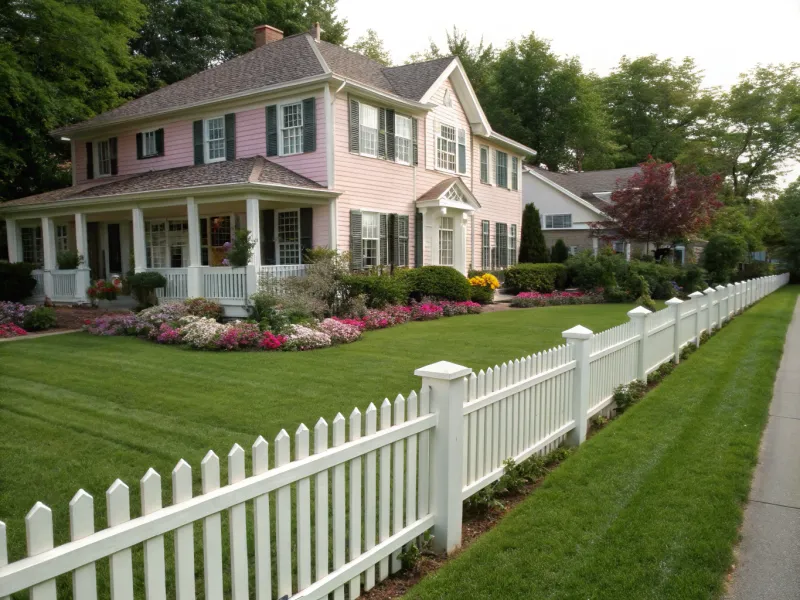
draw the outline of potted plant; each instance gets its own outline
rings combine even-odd
[[[97,306],[99,300],[115,301],[121,289],[121,282],[119,278],[115,278],[111,280],[98,279],[87,289],[87,293],[93,306]]]

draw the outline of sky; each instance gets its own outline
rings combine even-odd
[[[619,0],[589,0],[512,2],[508,0],[445,2],[434,0],[405,0],[396,6],[365,0],[338,0],[338,14],[349,21],[350,43],[370,29],[375,29],[389,51],[395,64],[403,64],[410,54],[426,49],[430,38],[444,48],[447,30],[455,25],[475,43],[481,39],[498,47],[532,31],[539,37],[549,39],[556,54],[579,57],[585,69],[604,75],[614,68],[623,54],[632,57],[656,53],[661,58],[671,57],[678,60],[690,55],[704,72],[705,85],[727,87],[736,82],[738,75],[758,64],[800,61],[800,0],[726,0],[677,0],[654,2]],[[800,177],[800,167],[794,166],[790,178]]]

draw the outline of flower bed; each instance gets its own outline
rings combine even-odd
[[[26,331],[20,327],[12,323],[4,323],[0,325],[0,339],[5,339],[18,337],[27,335]]]
[[[522,292],[512,299],[510,305],[513,307],[525,308],[551,306],[572,305],[602,303],[604,300],[602,290],[596,290],[591,292],[575,291],[555,291],[550,293],[528,292]]]
[[[0,303],[0,325],[13,325],[17,328],[26,332],[46,330],[56,326],[56,315],[53,308],[4,301]],[[17,336],[6,335],[6,337],[15,337]],[[12,330],[7,327],[7,332]]]
[[[389,306],[382,310],[371,309],[358,316],[327,318],[319,322],[314,321],[286,326],[275,332],[261,327],[257,323],[238,321],[223,323],[204,315],[216,313],[207,301],[193,299],[180,303],[170,303],[152,307],[138,313],[118,313],[85,320],[84,330],[97,336],[135,336],[165,345],[178,344],[194,349],[234,351],[239,350],[290,350],[305,351],[358,341],[365,330],[375,330],[406,323],[412,320],[423,321],[449,316],[481,313],[481,305],[475,302],[428,301],[405,306]]]

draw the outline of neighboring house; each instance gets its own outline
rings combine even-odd
[[[530,149],[493,131],[457,57],[390,68],[319,38],[319,29],[285,38],[274,28],[262,25],[255,30],[256,48],[251,52],[87,120],[52,132],[72,145],[73,186],[0,204],[0,213],[6,220],[9,260],[40,263],[38,294],[56,299],[82,299],[89,277],[103,277],[132,270],[160,270],[170,282],[162,297],[206,296],[241,309],[261,274],[276,277],[302,273],[304,249],[322,245],[351,253],[352,267],[451,265],[465,273],[468,268],[497,268],[516,261],[521,213],[521,164]],[[225,243],[241,227],[250,230],[258,246],[252,264],[240,270],[222,267]],[[86,266],[76,273],[57,271],[56,252],[74,248],[86,257]]]

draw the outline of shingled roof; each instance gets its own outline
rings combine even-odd
[[[311,190],[325,190],[323,186],[287,168],[270,161],[262,156],[256,156],[230,161],[226,161],[154,171],[139,174],[99,179],[81,184],[6,202],[0,205],[0,210],[10,207],[23,206],[36,206],[71,200],[88,199],[100,197],[157,191],[162,191],[213,185],[256,183],[278,185]]]
[[[552,172],[534,166],[528,168],[577,196],[587,201],[600,210],[608,206],[607,202],[599,198],[594,194],[606,192],[612,192],[616,189],[618,184],[622,184],[641,170],[639,166],[624,168],[592,171],[574,172]]]
[[[126,119],[139,118],[210,102],[231,96],[252,93],[267,87],[288,84],[331,73],[389,93],[407,100],[419,101],[447,66],[454,60],[450,57],[396,67],[387,67],[358,53],[324,41],[316,42],[308,32],[266,44],[245,54],[129,102],[86,121],[63,127],[53,131],[53,135],[68,135],[78,129],[103,125]]]

